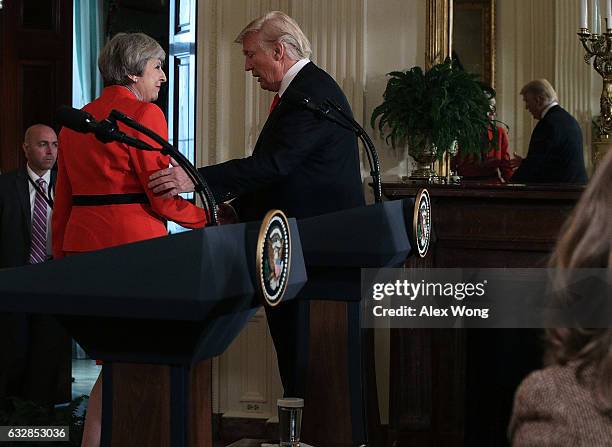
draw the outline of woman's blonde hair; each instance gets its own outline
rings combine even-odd
[[[612,263],[612,151],[605,158],[587,187],[569,219],[565,223],[559,240],[550,261],[550,266],[556,269],[556,281],[561,288],[565,284],[569,269],[590,268],[604,268],[610,270]],[[555,363],[564,364],[575,360],[578,364],[578,379],[586,367],[593,367],[596,372],[594,388],[595,394],[606,412],[612,412],[612,329],[608,328],[589,329],[585,328],[555,328],[547,330],[546,336],[548,345],[547,357]]]

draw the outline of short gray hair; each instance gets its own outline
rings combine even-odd
[[[269,46],[277,42],[283,44],[287,55],[292,60],[298,60],[310,57],[312,52],[310,42],[294,19],[290,17],[282,11],[271,11],[254,20],[243,29],[236,38],[234,43],[242,43],[246,35],[252,33],[259,33],[261,37],[261,42]]]
[[[530,94],[536,96],[541,96],[546,100],[546,104],[549,104],[553,102],[558,100],[557,94],[553,87],[548,80],[544,79],[538,79],[529,82],[525,85],[523,87],[520,92],[521,95]]]
[[[128,85],[132,83],[129,77],[131,75],[142,75],[148,60],[153,59],[165,60],[165,53],[157,41],[143,33],[118,33],[106,44],[102,50],[98,59],[98,65],[105,86],[116,85]]]

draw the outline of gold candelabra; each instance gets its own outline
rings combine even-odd
[[[606,32],[601,34],[595,33],[590,33],[589,28],[580,28],[578,34],[580,41],[586,52],[584,59],[587,64],[591,65],[591,60],[593,59],[592,65],[597,72],[603,78],[603,87],[600,102],[600,120],[598,125],[601,139],[609,139],[612,135],[612,29],[608,28],[607,19],[606,21]]]

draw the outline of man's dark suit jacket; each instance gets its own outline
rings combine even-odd
[[[269,209],[282,209],[288,216],[299,218],[317,215],[363,205],[364,199],[360,175],[357,140],[353,133],[317,116],[312,112],[292,103],[287,99],[291,92],[300,92],[316,103],[321,103],[328,97],[350,112],[350,106],[340,88],[330,76],[313,63],[309,63],[301,69],[266,122],[258,139],[252,156],[233,160],[199,169],[217,197],[223,199],[228,196],[238,196],[236,207],[242,221],[261,219]]]
[[[14,171],[0,175],[0,268],[22,266],[28,263],[31,239],[31,207],[27,171],[25,167]],[[52,184],[56,175],[52,172]]]
[[[65,332],[53,318],[47,316],[3,313],[0,316],[0,400],[10,395],[47,404],[69,401],[70,397],[69,391],[70,377],[70,342]],[[0,175],[0,268],[17,267],[28,264],[31,234],[31,210],[27,171],[25,167],[14,171]],[[51,171],[51,188],[55,182],[55,172]]]
[[[266,122],[258,139],[252,156],[199,169],[217,198],[238,197],[234,204],[242,221],[260,220],[271,209],[281,209],[290,217],[303,218],[365,205],[361,181],[357,140],[353,133],[302,108],[289,100],[290,94],[306,96],[319,105],[328,97],[350,113],[348,101],[338,85],[327,73],[309,62],[299,72],[290,84]],[[273,309],[266,309],[269,325],[277,353],[285,395],[303,396],[306,365],[309,312],[307,305],[291,302]]]
[[[587,180],[583,154],[582,133],[577,121],[565,110],[557,105],[552,107],[538,123],[534,129],[531,137],[527,156],[513,175],[510,181],[514,183],[564,183],[585,184]]]

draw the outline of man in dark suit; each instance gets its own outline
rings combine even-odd
[[[17,267],[46,261],[50,253],[50,223],[55,172],[51,170],[57,158],[58,141],[54,130],[46,125],[37,124],[28,128],[25,134],[23,148],[27,162],[26,166],[0,176],[0,268]],[[0,314],[0,400],[13,396],[47,405],[68,401],[70,397],[70,341],[65,332],[53,318],[45,316],[18,314]]]
[[[582,134],[578,122],[565,110],[559,106],[556,93],[551,84],[545,79],[530,81],[522,88],[521,93],[527,109],[538,122],[531,136],[527,157],[523,159],[517,156],[512,160],[512,164],[519,167],[514,173],[510,181],[514,183],[564,183],[585,184],[587,180],[583,154]]]
[[[57,137],[54,131],[50,127],[40,124],[36,124],[27,129],[24,139],[23,148],[27,162],[26,166],[0,176],[0,268],[23,266],[30,263],[32,214],[33,205],[36,188],[33,184],[40,178],[45,179],[46,186],[43,192],[50,199],[55,181],[55,172],[51,170],[57,158]],[[50,218],[51,207],[47,203],[47,212]]]
[[[308,97],[313,103],[320,104],[328,97],[351,114],[347,99],[335,81],[324,71],[309,61],[310,43],[295,21],[282,12],[275,11],[267,14],[253,21],[238,35],[236,42],[242,44],[246,71],[250,71],[262,89],[277,93],[273,101],[270,114],[261,132],[251,156],[201,168],[201,172],[217,198],[222,201],[237,197],[234,204],[242,221],[260,220],[271,209],[281,209],[290,217],[303,218],[364,205],[357,141],[353,133],[320,117],[299,105],[299,98]],[[277,353],[285,395],[304,397],[307,351],[303,336],[309,332],[309,304],[291,302],[272,309],[266,309],[269,325]],[[155,192],[170,195],[191,190],[193,186],[179,168],[169,168],[153,174],[149,185]]]

